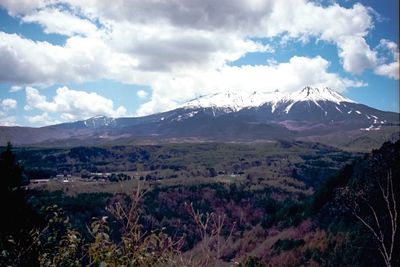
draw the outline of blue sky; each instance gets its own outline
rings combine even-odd
[[[112,9],[105,0],[83,1],[60,1],[30,0],[12,1],[5,0],[0,3],[0,125],[40,126],[83,119],[98,115],[114,116],[141,116],[174,108],[196,96],[222,91],[272,91],[276,89],[289,93],[308,85],[329,87],[356,101],[383,110],[399,112],[398,11],[398,0],[362,1],[246,0],[226,1],[200,0],[167,2],[148,0],[125,5],[116,2]]]

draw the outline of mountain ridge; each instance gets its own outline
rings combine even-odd
[[[26,145],[50,143],[69,143],[74,142],[82,145],[108,143],[116,141],[123,142],[139,142],[151,140],[161,142],[165,140],[185,140],[236,141],[240,142],[258,140],[297,139],[323,136],[338,133],[345,139],[350,136],[360,136],[367,132],[391,130],[388,132],[398,131],[399,121],[399,113],[381,111],[353,101],[328,88],[317,88],[306,87],[292,94],[284,95],[279,92],[268,93],[256,92],[250,94],[240,93],[221,93],[200,97],[190,101],[176,109],[141,117],[111,118],[100,115],[86,120],[47,126],[39,128],[23,127],[0,127],[0,142],[5,144],[8,140],[17,145]]]

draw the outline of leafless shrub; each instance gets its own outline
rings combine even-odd
[[[196,248],[186,256],[185,261],[188,266],[216,266],[223,255],[224,250],[227,249],[231,241],[236,223],[232,225],[227,236],[222,235],[227,223],[227,219],[225,214],[217,214],[213,212],[204,214],[194,209],[193,204],[189,204],[185,203],[188,212],[194,221],[196,225],[201,238],[197,250]]]

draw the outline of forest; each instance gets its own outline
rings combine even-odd
[[[5,266],[399,266],[400,237],[398,227],[399,216],[400,146],[399,142],[393,143],[387,142],[380,148],[367,153],[347,152],[316,143],[296,142],[280,142],[256,144],[227,144],[215,143],[193,144],[172,144],[153,146],[82,147],[60,149],[28,148],[14,148],[10,145],[2,149],[0,157],[1,181],[0,203],[3,213],[0,230],[0,265]],[[88,173],[110,174],[101,180],[92,178]],[[39,179],[48,179],[39,185],[33,182]],[[69,178],[68,182],[58,179],[58,175]]]

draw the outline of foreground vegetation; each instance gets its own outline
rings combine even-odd
[[[181,145],[177,147],[151,147],[141,148],[148,156],[139,156],[129,164],[139,168],[130,172],[145,172],[156,179],[141,179],[139,174],[131,180],[116,182],[81,181],[77,183],[62,183],[55,181],[23,190],[24,173],[9,146],[1,155],[1,207],[8,215],[1,221],[0,246],[0,264],[6,266],[223,266],[399,266],[399,231],[397,227],[400,186],[400,142],[384,144],[382,148],[360,158],[327,147],[304,143],[278,143],[255,147],[211,144],[201,145],[196,148]],[[31,171],[36,157],[23,157],[23,153],[39,153],[42,157],[68,155],[72,150],[59,150],[51,153],[15,150],[17,155]],[[106,171],[129,171],[107,163],[108,156],[88,156],[88,164],[95,166],[108,166]],[[185,178],[191,183],[184,183],[184,176],[192,173],[194,167],[205,172]],[[121,148],[100,148],[113,153],[116,158]],[[164,176],[164,170],[178,173],[176,177]],[[65,157],[63,169],[73,157]],[[175,172],[170,166],[182,165]],[[121,163],[127,153],[122,153],[119,158]],[[96,164],[100,158],[107,164]],[[83,151],[87,148],[79,148],[74,152]],[[180,163],[176,155],[183,159]]]

